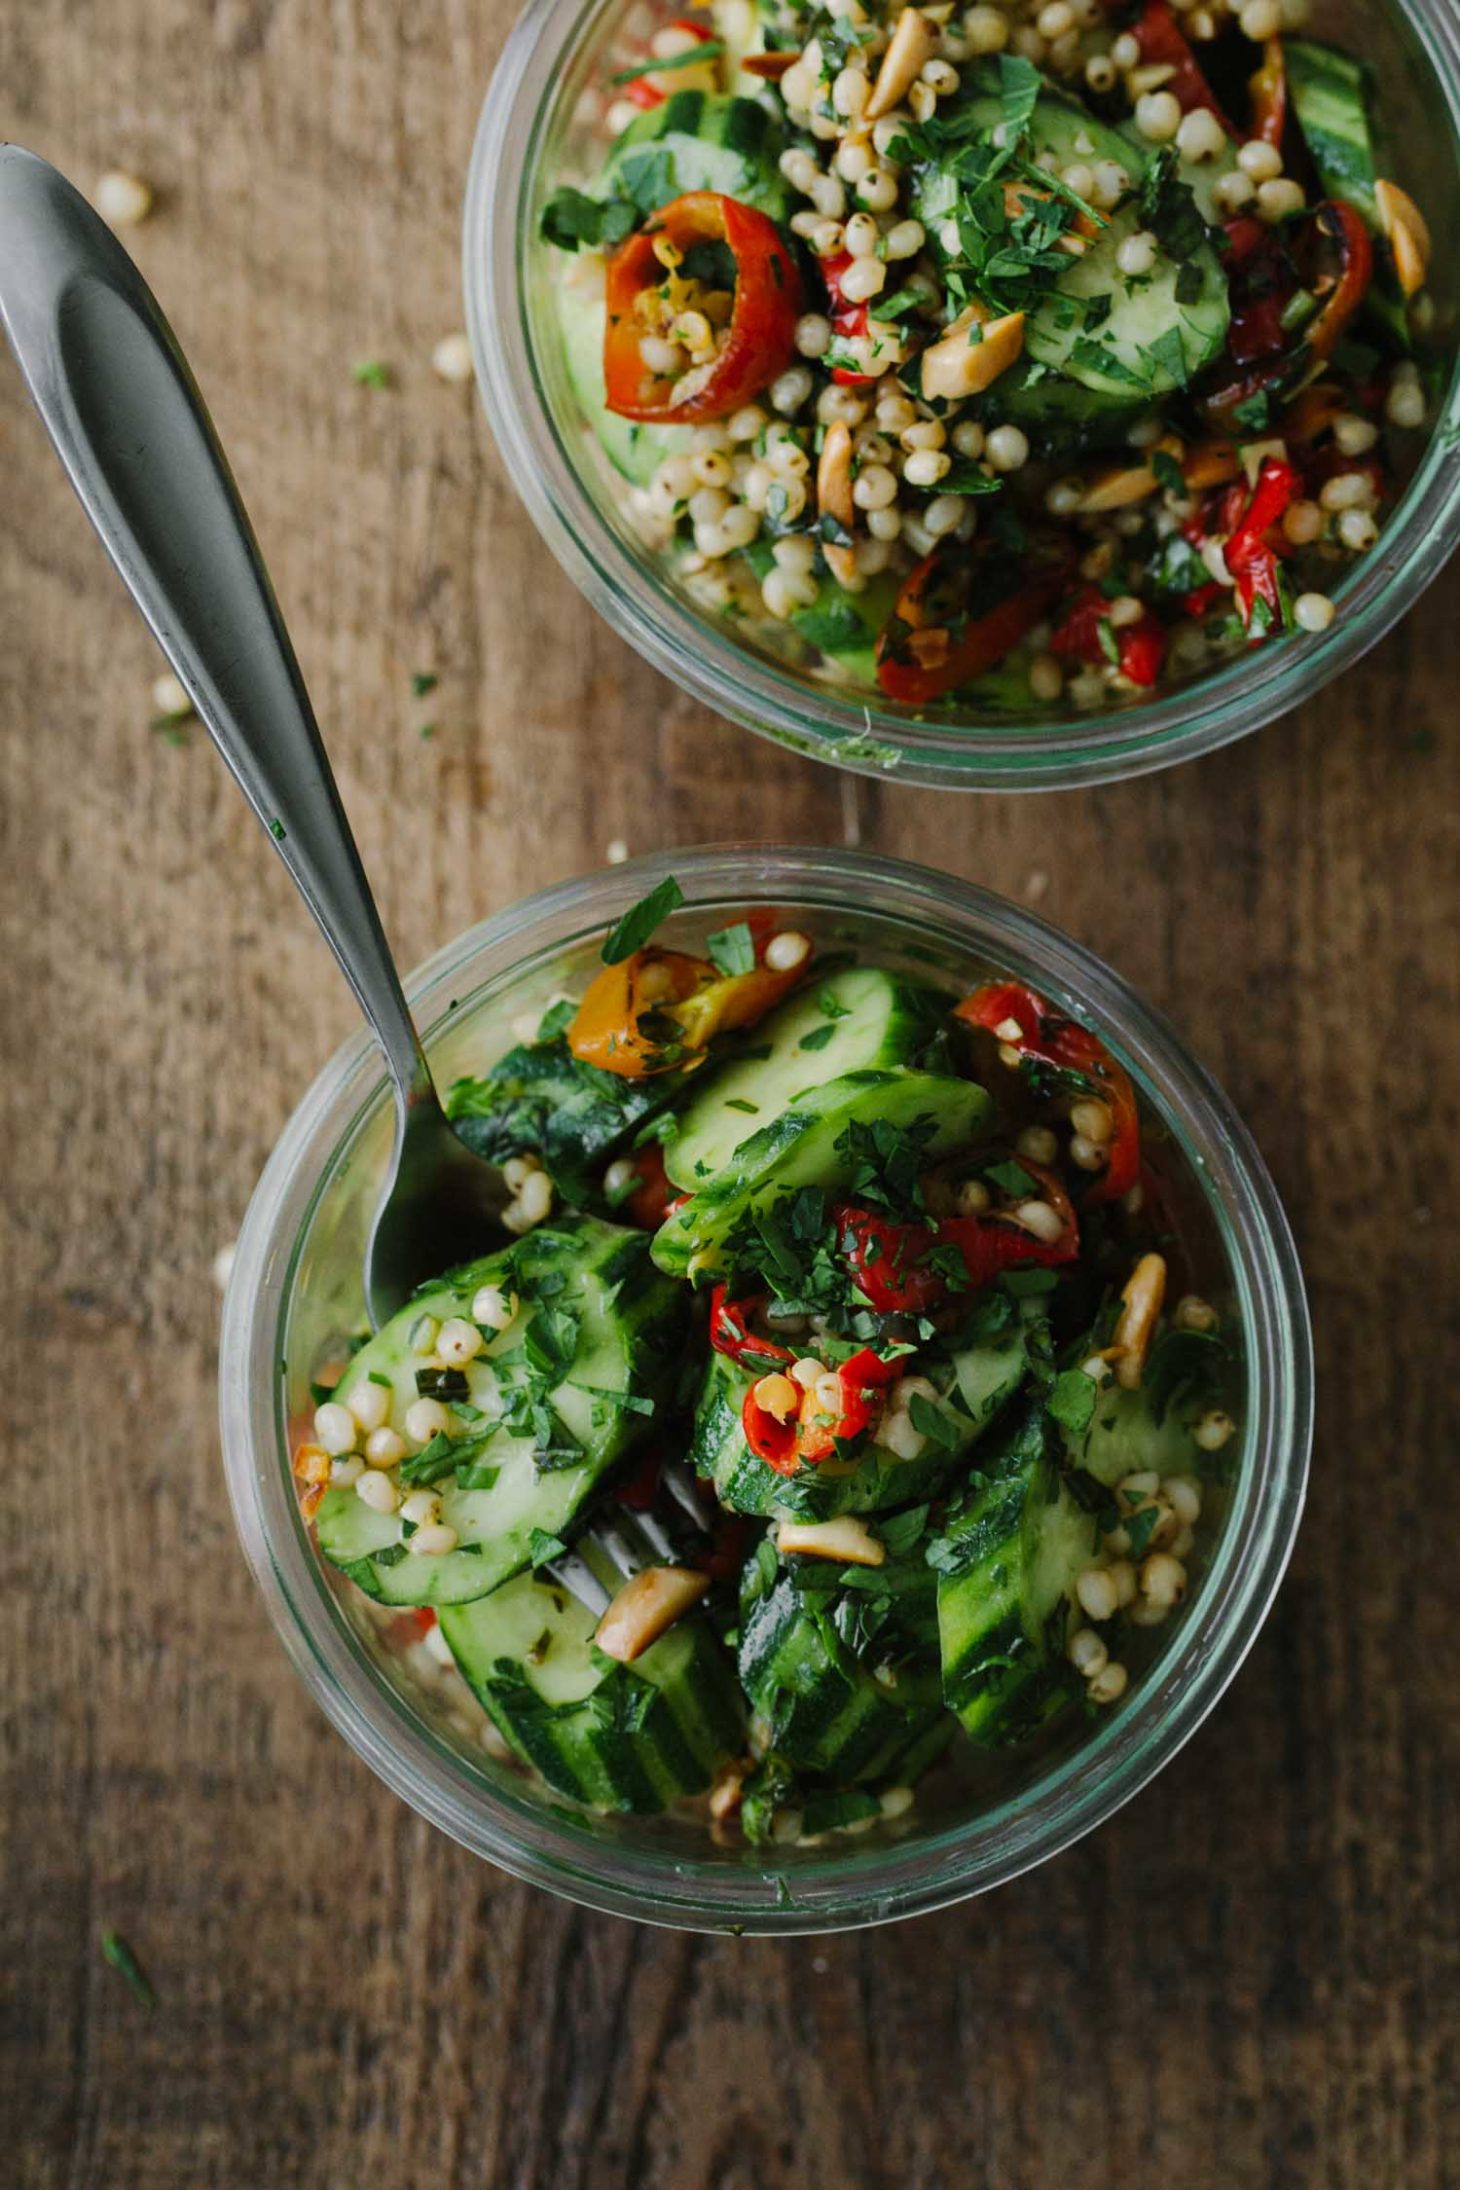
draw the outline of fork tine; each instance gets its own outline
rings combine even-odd
[[[680,1462],[670,1462],[663,1467],[661,1480],[663,1488],[704,1533],[710,1533],[714,1528],[715,1513],[711,1502],[692,1472]]]
[[[596,1615],[602,1615],[611,1601],[610,1593],[583,1559],[573,1552],[568,1552],[561,1557],[545,1564],[544,1570],[587,1610]]]

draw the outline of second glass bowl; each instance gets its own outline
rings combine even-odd
[[[542,207],[557,185],[593,174],[604,149],[590,134],[584,98],[614,68],[613,45],[630,23],[641,30],[673,7],[625,9],[621,0],[532,0],[511,34],[481,113],[465,206],[464,275],[468,321],[487,413],[512,481],[552,550],[591,604],[657,668],[720,713],[811,756],[867,774],[959,789],[1033,789],[1098,783],[1165,767],[1236,739],[1302,702],[1353,664],[1399,620],[1460,539],[1460,470],[1451,453],[1460,425],[1460,386],[1452,377],[1418,467],[1373,549],[1337,590],[1339,616],[1323,636],[1290,635],[1142,704],[1051,717],[1032,701],[1026,718],[990,720],[968,706],[924,720],[868,691],[798,669],[693,604],[635,532],[567,376],[551,250],[538,236]],[[1451,0],[1324,0],[1314,24],[1366,57],[1388,111],[1404,116],[1401,168],[1423,193],[1438,246],[1430,290],[1453,337],[1458,279],[1453,238],[1460,232],[1460,18]]]
[[[1015,906],[929,871],[857,854],[730,847],[638,862],[548,890],[499,914],[446,947],[407,984],[438,1077],[480,1070],[512,1042],[511,1022],[593,968],[606,928],[671,867],[688,899],[664,934],[683,948],[758,905],[809,927],[821,948],[852,941],[867,958],[964,987],[995,971],[1026,981],[1105,1034],[1169,1139],[1195,1231],[1244,1332],[1242,1434],[1226,1512],[1191,1596],[1126,1701],[1095,1727],[1080,1722],[1039,1753],[973,1757],[937,1798],[864,1837],[820,1847],[719,1847],[685,1818],[592,1816],[556,1801],[482,1744],[481,1716],[453,1675],[431,1665],[408,1615],[386,1615],[321,1563],[300,1518],[289,1458],[316,1364],[362,1323],[361,1256],[389,1145],[393,1117],[372,1043],[362,1032],[324,1070],[281,1137],[244,1222],[225,1308],[220,1376],[224,1454],[233,1505],[247,1555],[296,1668],[337,1729],[398,1795],[465,1845],[518,1876],[610,1913],[704,1929],[789,1932],[851,1927],[928,1910],[1012,1878],[1106,1819],[1176,1752],[1215,1703],[1254,1639],[1286,1565],[1301,1509],[1311,1430],[1311,1359],[1300,1272],[1276,1194],[1246,1131],[1168,1026],[1093,956]]]

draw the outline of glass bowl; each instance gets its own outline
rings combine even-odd
[[[1207,1265],[1244,1329],[1240,1444],[1225,1511],[1187,1600],[1119,1709],[1093,1726],[1078,1721],[1047,1747],[953,1774],[937,1798],[855,1840],[767,1850],[715,1845],[697,1820],[590,1816],[552,1799],[483,1743],[480,1716],[451,1671],[432,1670],[426,1649],[392,1650],[391,1619],[319,1560],[300,1517],[290,1466],[290,1423],[309,1413],[308,1381],[320,1359],[362,1321],[361,1252],[389,1145],[392,1117],[376,1051],[363,1031],[327,1064],[284,1131],[246,1213],[224,1310],[220,1370],[223,1448],[229,1487],[245,1550],[295,1667],[336,1728],[396,1793],[462,1844],[520,1877],[607,1912],[698,1929],[793,1932],[852,1927],[928,1910],[1003,1882],[1066,1846],[1121,1806],[1191,1735],[1233,1676],[1266,1614],[1290,1553],[1303,1499],[1311,1430],[1311,1351],[1300,1273],[1286,1221],[1259,1155],[1216,1084],[1185,1053],[1175,1033],[1094,956],[1011,903],[928,870],[849,852],[723,847],[643,860],[548,889],[498,914],[437,953],[406,986],[442,1084],[509,1046],[511,1020],[593,966],[607,925],[671,869],[688,899],[666,933],[695,942],[750,904],[790,910],[825,945],[850,934],[869,956],[967,985],[997,969],[1026,980],[1099,1028],[1134,1075],[1186,1184],[1182,1231],[1205,1236]]]
[[[1452,453],[1460,425],[1460,379],[1452,372],[1415,471],[1373,551],[1358,560],[1337,591],[1338,615],[1325,635],[1289,635],[1142,704],[1054,715],[1031,700],[1027,717],[991,719],[966,706],[927,720],[868,691],[803,670],[696,606],[637,535],[621,504],[624,487],[603,456],[567,379],[550,248],[537,235],[542,206],[555,187],[592,176],[604,152],[585,118],[585,96],[622,58],[614,41],[674,14],[673,0],[530,0],[509,38],[481,112],[464,211],[464,280],[468,321],[485,408],[509,475],[552,551],[595,608],[657,668],[718,712],[800,751],[859,772],[960,789],[1029,789],[1092,784],[1150,771],[1219,747],[1296,706],[1352,665],[1389,630],[1438,571],[1460,536],[1460,472]],[[1446,350],[1453,347],[1460,282],[1460,12],[1451,0],[1318,0],[1313,23],[1365,56],[1377,75],[1384,110],[1403,121],[1396,176],[1421,194],[1437,244],[1430,285]]]

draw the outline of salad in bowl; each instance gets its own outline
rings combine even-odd
[[[1308,0],[1173,9],[1170,0],[1032,0],[1018,7],[719,3],[661,27],[604,87],[602,168],[588,189],[564,185],[544,207],[542,234],[562,254],[563,322],[573,380],[639,524],[703,605],[742,624],[786,624],[811,658],[911,709],[977,696],[1106,708],[1259,644],[1328,629],[1346,572],[1375,547],[1431,410],[1422,361],[1435,316],[1427,285],[1434,245],[1423,205],[1394,178],[1394,156],[1360,54],[1295,33]]]
[[[449,1106],[462,1136],[506,1173],[506,1232],[369,1333],[347,1247],[372,1167],[337,1146],[278,1296],[237,1306],[284,1443],[275,1463],[244,1429],[247,1536],[262,1465],[275,1503],[267,1563],[305,1553],[288,1600],[361,1647],[403,1711],[451,1743],[452,1830],[515,1810],[619,1862],[639,1837],[699,1893],[800,1878],[982,1831],[1101,1746],[1149,1745],[1199,1702],[1211,1621],[1230,1592],[1271,1591],[1291,1534],[1305,1449],[1301,1366],[1281,1391],[1263,1387],[1273,1314],[1301,1356],[1288,1270],[1256,1287],[1209,1180],[1109,1034],[1012,950],[1003,958],[920,934],[896,900],[905,870],[865,863],[892,916],[802,889],[772,854],[768,888],[705,892],[694,853],[614,919],[507,972],[485,1005],[454,997]],[[418,1802],[430,1774],[404,1762],[398,1725],[381,1766]],[[247,1227],[235,1292],[262,1251],[273,1210]],[[1287,1246],[1264,1210],[1256,1266]],[[1250,1598],[1230,1662],[1256,1628]]]
[[[1375,641],[1437,568],[1454,541],[1454,282],[1446,242],[1460,200],[1458,25],[1441,1],[1262,0],[1175,9],[1168,0],[1003,0],[969,6],[721,0],[697,13],[539,0],[510,45],[485,107],[467,207],[468,306],[490,415],[516,486],[588,596],[662,668],[738,719],[844,764],[962,785],[1088,781],[1153,766],[1241,733],[1306,694]]]

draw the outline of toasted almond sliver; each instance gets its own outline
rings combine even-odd
[[[841,525],[850,531],[855,521],[855,507],[852,489],[853,434],[847,424],[839,419],[829,427],[822,447],[817,474],[817,493],[819,508],[823,514],[829,514]]]
[[[903,7],[861,119],[869,124],[895,108],[916,79],[924,65],[936,52],[938,43],[937,31],[916,7]]]
[[[1139,1259],[1122,1293],[1123,1306],[1112,1338],[1111,1355],[1115,1360],[1115,1379],[1124,1389],[1138,1388],[1164,1299],[1168,1270],[1163,1256],[1149,1252]]]
[[[634,1660],[708,1593],[710,1583],[708,1575],[688,1568],[651,1566],[632,1577],[614,1597],[600,1621],[594,1636],[595,1646],[606,1655],[626,1664]]]
[[[1433,252],[1432,238],[1426,219],[1414,199],[1399,185],[1381,178],[1375,185],[1375,197],[1381,228],[1390,242],[1400,283],[1406,297],[1413,296],[1424,286]]]
[[[798,49],[786,51],[757,53],[746,56],[740,62],[741,68],[746,72],[765,80],[776,81],[801,59]]]
[[[922,364],[922,388],[925,395],[954,402],[986,389],[1018,360],[1024,345],[1025,315],[1020,311],[993,320],[982,305],[973,304],[958,316],[939,340],[924,352]],[[983,324],[982,340],[970,345],[967,334],[975,323]]]
[[[885,1546],[857,1516],[844,1515],[822,1523],[806,1523],[788,1519],[780,1522],[777,1537],[778,1548],[783,1555],[798,1554],[869,1567],[879,1567],[886,1559]]]

